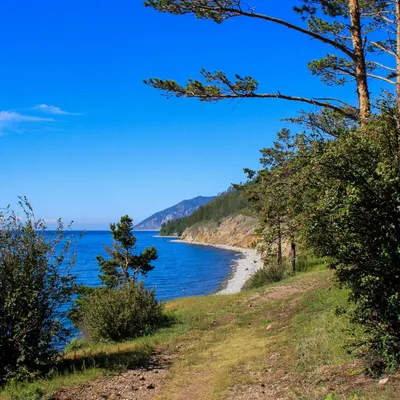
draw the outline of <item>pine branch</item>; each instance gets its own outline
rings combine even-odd
[[[375,79],[381,80],[390,84],[396,85],[396,82],[391,80],[391,79],[386,78],[381,76],[369,73],[368,72],[367,76]]]
[[[328,44],[341,51],[355,62],[357,58],[352,50],[346,46],[338,42],[313,31],[294,24],[282,19],[268,15],[254,12],[254,8],[248,8],[248,12],[242,9],[240,0],[150,0],[146,0],[144,5],[155,9],[161,12],[167,12],[178,15],[191,14],[195,14],[197,18],[211,19],[218,23],[222,23],[226,19],[240,16],[259,19],[277,24],[302,33],[322,42]]]
[[[378,67],[394,72],[396,72],[396,69],[394,68],[389,67],[383,64],[379,63],[375,61],[369,61],[370,64],[373,64],[377,66]]]
[[[399,56],[396,53],[385,47],[379,43],[374,41],[370,41],[369,43],[374,46],[378,48],[384,52],[397,58]]]
[[[201,74],[205,77],[206,84],[198,80],[194,80],[190,79],[186,86],[179,85],[176,81],[170,80],[163,80],[156,78],[145,80],[144,83],[154,88],[164,91],[167,96],[171,96],[193,98],[197,98],[201,101],[210,102],[216,102],[228,99],[243,99],[248,98],[259,99],[274,98],[305,103],[320,107],[331,109],[352,120],[358,121],[359,117],[359,110],[347,104],[340,100],[332,98],[326,99],[310,98],[298,96],[293,96],[280,93],[257,93],[258,86],[258,82],[250,77],[242,77],[236,74],[236,81],[229,80],[224,72],[220,71],[212,73],[202,70]],[[334,104],[338,102],[341,106]]]

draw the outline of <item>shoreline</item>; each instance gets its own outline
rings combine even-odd
[[[169,235],[165,236],[159,235],[155,235],[151,237],[156,238],[168,238],[179,239],[179,236],[174,235],[168,236]]]
[[[193,242],[182,240],[173,240],[173,242],[187,244],[207,246],[233,251],[241,253],[242,257],[233,260],[231,272],[227,280],[225,280],[222,286],[223,288],[216,292],[215,294],[234,294],[240,292],[247,279],[263,266],[263,264],[260,256],[255,249],[250,249],[233,246],[200,242]]]

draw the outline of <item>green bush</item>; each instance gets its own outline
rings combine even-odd
[[[377,376],[398,371],[400,367],[400,175],[399,152],[400,134],[397,110],[388,103],[382,103],[382,115],[376,116],[362,129],[352,132],[345,132],[333,141],[324,144],[323,151],[313,154],[312,163],[305,173],[301,182],[308,187],[313,187],[314,200],[305,209],[303,220],[307,243],[320,256],[327,256],[333,260],[331,267],[335,269],[339,283],[350,290],[350,299],[355,308],[348,310],[352,322],[362,325],[366,335],[362,339],[351,341],[351,347],[357,354],[368,362],[370,373]]]
[[[61,221],[56,232],[46,232],[47,227],[44,221],[36,219],[29,204],[25,198],[19,202],[23,212],[23,219],[10,210],[0,213],[0,385],[11,379],[24,379],[46,371],[52,366],[58,356],[58,348],[64,344],[70,333],[63,324],[65,304],[70,301],[74,291],[74,277],[70,272],[75,260],[74,254],[69,254],[70,241],[65,235]]]
[[[276,263],[272,263],[265,266],[254,273],[248,280],[245,284],[243,288],[246,290],[255,289],[263,286],[269,283],[279,282],[286,276],[288,271],[288,267],[284,264],[280,266]]]
[[[102,287],[94,290],[89,294],[81,298],[79,311],[75,315],[75,319],[74,323],[79,327],[85,337],[89,340],[94,342],[107,341],[119,342],[148,334],[157,328],[163,326],[167,322],[167,318],[163,311],[163,304],[158,302],[155,298],[155,290],[149,290],[144,287],[143,283],[137,284],[132,283],[123,286],[117,289]]]

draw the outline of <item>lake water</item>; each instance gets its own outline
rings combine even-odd
[[[233,260],[241,255],[231,251],[205,246],[191,245],[173,242],[171,238],[158,238],[154,237],[159,232],[133,232],[137,238],[136,251],[140,252],[146,247],[155,246],[158,252],[159,258],[152,263],[155,267],[144,279],[146,286],[150,288],[155,286],[157,298],[162,301],[180,297],[203,295],[210,294],[218,291],[229,276]],[[102,244],[110,245],[112,241],[111,234],[107,231],[87,231],[77,246],[77,262],[73,273],[78,276],[78,282],[86,285],[95,286],[100,285],[99,269],[96,259],[97,254],[107,257]]]

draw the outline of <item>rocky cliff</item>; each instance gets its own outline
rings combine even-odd
[[[257,241],[255,230],[258,224],[258,220],[252,217],[244,215],[229,216],[220,222],[201,222],[186,229],[183,233],[181,239],[191,243],[192,242],[200,242],[214,244],[221,244],[240,247],[249,248]]]

